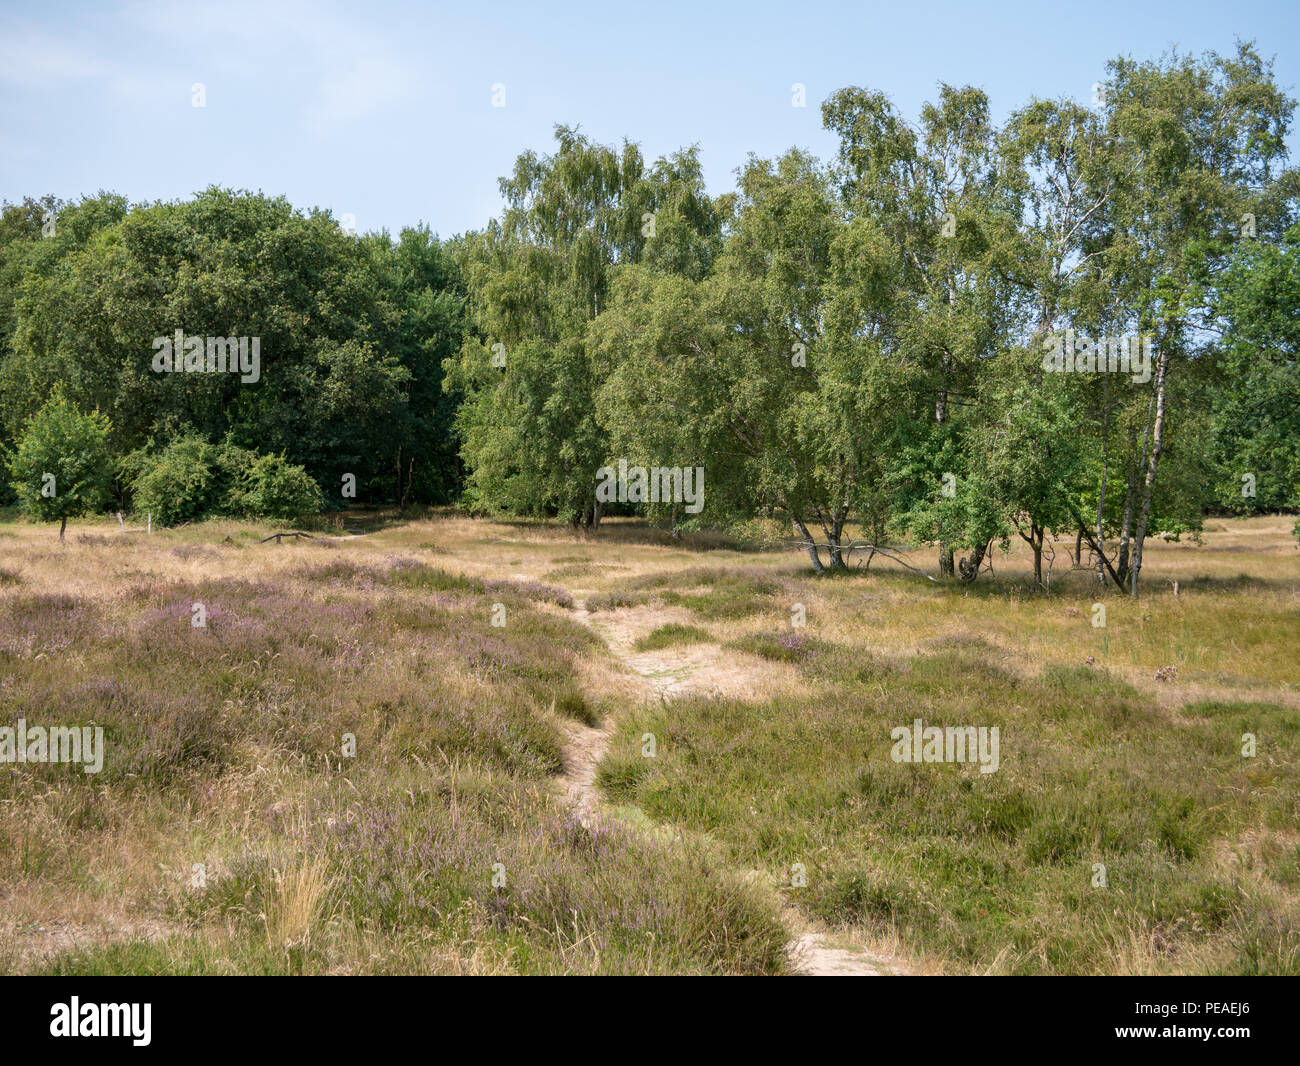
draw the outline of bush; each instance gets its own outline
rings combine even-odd
[[[168,526],[213,515],[282,518],[293,518],[321,511],[325,504],[318,486],[302,467],[291,464],[281,455],[261,455],[228,442],[215,446],[196,436],[183,436],[173,441],[160,452],[137,451],[126,458],[121,465],[122,477],[129,484],[136,513],[150,512],[158,524]]]
[[[645,593],[609,592],[591,596],[586,600],[585,607],[591,612],[607,610],[613,610],[623,607],[638,606],[648,602],[652,597]]]
[[[303,467],[289,463],[283,455],[263,455],[257,457],[245,471],[239,488],[231,494],[231,510],[245,515],[288,519],[318,513],[324,509],[325,502],[319,486]]]
[[[123,476],[129,480],[135,511],[150,513],[159,525],[171,526],[200,518],[216,509],[220,499],[217,460],[218,449],[199,437],[188,436],[175,439],[162,452],[152,455],[142,451],[132,453],[123,464]]]

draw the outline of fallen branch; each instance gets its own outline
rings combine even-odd
[[[843,555],[846,560],[853,551],[859,549],[871,549],[873,554],[879,554],[896,562],[908,569],[920,574],[934,583],[940,583],[938,580],[921,569],[906,562],[897,556],[893,550],[876,544],[865,542],[850,542],[843,550]]]
[[[281,543],[281,537],[289,537],[311,539],[317,539],[310,534],[299,531],[287,531],[270,535],[258,541],[258,545],[274,539],[277,543]]]

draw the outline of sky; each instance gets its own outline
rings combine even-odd
[[[1169,50],[1232,52],[1237,40],[1253,40],[1286,91],[1300,96],[1300,3],[1296,0],[1027,2],[821,3],[816,0],[645,3],[481,0],[458,4],[281,0],[34,4],[0,0],[0,200],[52,194],[69,201],[107,189],[136,202],[183,199],[212,184],[285,196],[298,208],[322,207],[368,231],[424,223],[443,236],[479,228],[502,209],[497,183],[522,150],[548,152],[556,124],[576,125],[600,143],[638,142],[647,160],[698,143],[710,192],[726,192],[750,152],[768,159],[795,145],[830,159],[836,144],[820,127],[820,103],[835,90],[852,84],[885,91],[911,121],[941,83],[983,87],[998,120],[1033,97],[1090,101],[1111,57],[1155,58]],[[803,85],[806,107],[794,107],[795,85]]]

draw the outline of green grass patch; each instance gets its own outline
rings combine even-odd
[[[688,644],[714,642],[714,638],[707,632],[699,627],[677,623],[669,623],[659,627],[637,640],[634,645],[637,651],[647,651]]]
[[[779,632],[764,632],[749,634],[726,645],[768,660],[803,664],[829,649],[829,645],[810,636],[802,630],[793,629]]]

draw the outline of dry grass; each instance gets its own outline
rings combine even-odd
[[[1300,709],[1300,559],[1288,517],[1209,521],[1202,545],[1151,543],[1138,602],[1097,587],[1093,574],[1054,567],[1051,596],[1029,588],[1027,555],[1016,547],[973,587],[935,586],[885,559],[844,578],[813,579],[801,550],[740,551],[723,538],[680,538],[615,519],[591,537],[545,523],[493,523],[442,512],[411,522],[375,521],[366,536],[256,545],[272,529],[230,521],[122,537],[112,521],[76,525],[62,547],[49,527],[0,523],[0,691],[9,721],[16,708],[114,725],[116,752],[98,781],[57,768],[0,770],[0,969],[69,972],[756,972],[782,969],[780,908],[791,905],[847,943],[868,944],[913,972],[1278,972],[1297,968],[1300,803],[1292,716]],[[916,709],[1002,724],[1007,752],[986,802],[1019,804],[1014,839],[981,837],[959,773],[905,785],[881,759],[876,730]],[[695,844],[698,855],[614,827],[578,824],[562,807],[575,753],[594,725],[614,742],[597,778],[612,801]],[[1249,765],[1213,752],[1257,721],[1262,755]],[[1163,831],[1122,806],[1144,795],[1171,804]],[[1099,854],[1113,870],[1104,903],[1078,882]],[[665,625],[694,627],[707,641],[636,647]],[[186,604],[199,595],[209,599],[212,642],[188,630]],[[780,643],[800,605],[808,621],[792,649]],[[583,613],[600,597],[630,597],[637,605]],[[362,758],[340,758],[342,733],[355,733]],[[653,766],[639,756],[646,731],[661,741]],[[498,858],[509,871],[505,896],[489,884]],[[808,888],[790,887],[791,862],[809,867]],[[933,548],[901,556],[933,572]],[[193,864],[204,863],[209,889],[191,887]],[[1092,603],[1106,604],[1106,628],[1092,627]],[[489,623],[495,602],[508,610],[504,630]],[[673,704],[645,701],[645,679]]]

